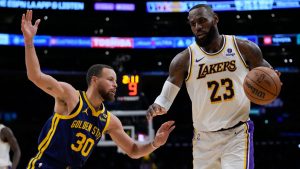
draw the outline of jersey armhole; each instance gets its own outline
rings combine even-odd
[[[111,114],[108,110],[107,113],[107,120],[104,128],[102,132],[102,135],[106,133],[104,132],[106,132],[108,127],[110,123],[110,120]]]
[[[234,46],[237,52],[239,57],[243,63],[243,65],[247,68],[245,69],[249,69],[249,67],[245,61],[239,49],[236,41],[236,37],[235,36],[231,36],[234,38],[232,38],[233,40]]]
[[[193,56],[192,50],[191,49],[189,45],[188,49],[189,53],[189,64],[188,73],[186,78],[185,81],[188,81],[190,78],[192,71]]]
[[[71,119],[78,115],[81,111],[82,110],[83,102],[80,92],[79,90],[78,93],[79,100],[75,107],[69,115],[61,115],[55,112],[55,113],[59,118],[64,119]]]

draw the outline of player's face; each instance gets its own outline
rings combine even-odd
[[[191,29],[195,37],[197,44],[202,47],[208,46],[213,40],[215,36],[217,31],[217,27],[216,24],[217,22],[214,14],[212,14],[204,8],[197,8],[190,11],[189,14],[188,18]]]
[[[109,101],[114,101],[115,99],[116,90],[117,86],[116,80],[117,80],[115,71],[111,69],[105,68],[103,68],[101,75],[100,74],[98,78],[97,76],[96,84],[97,90],[99,94],[104,100]]]

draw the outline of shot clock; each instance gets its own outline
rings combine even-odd
[[[139,75],[123,75],[122,78],[122,83],[123,85],[127,85],[128,90],[127,95],[130,96],[136,96],[138,93],[138,91],[139,77],[140,79]]]
[[[117,95],[117,100],[120,101],[127,101],[131,102],[134,101],[138,101],[140,98],[139,91],[140,93],[140,75],[136,74],[124,74],[119,77],[120,81],[118,82]]]
[[[113,102],[106,102],[107,108],[111,110],[143,110],[147,108],[148,106],[146,98],[143,93],[142,88],[142,84],[141,86],[143,79],[141,78],[143,77],[138,74],[133,74],[126,73],[122,74],[119,74],[117,83],[118,85],[116,94],[115,98],[117,99]]]

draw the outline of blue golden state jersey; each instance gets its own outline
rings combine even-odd
[[[85,92],[80,91],[79,101],[78,103],[70,115],[65,116],[55,113],[48,119],[41,132],[38,141],[38,154],[30,160],[27,169],[43,168],[44,169],[52,169],[81,168],[84,164],[99,141],[102,135],[105,131],[110,121],[110,112],[108,112],[102,103],[102,110],[96,111],[87,99]]]

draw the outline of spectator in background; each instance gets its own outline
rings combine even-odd
[[[20,160],[21,155],[21,151],[18,143],[11,129],[2,124],[0,124],[0,169],[16,169],[18,164]],[[10,156],[10,148],[13,152],[13,158],[11,163]]]

